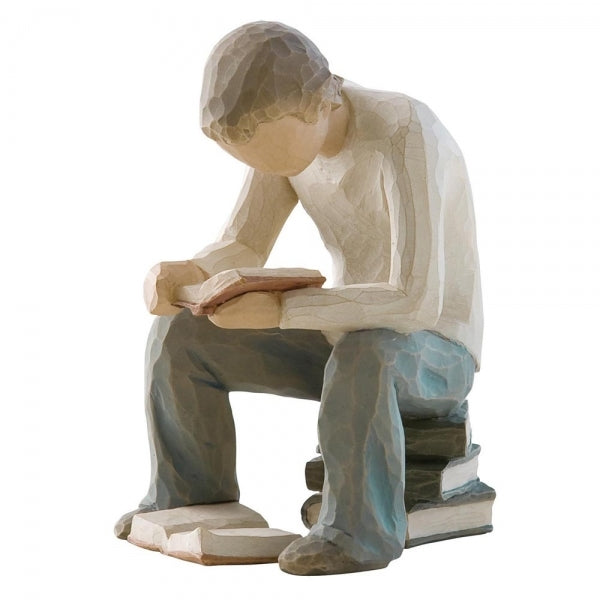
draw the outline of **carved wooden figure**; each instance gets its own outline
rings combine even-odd
[[[317,47],[300,32],[281,23],[255,22],[236,29],[217,44],[206,65],[201,102],[201,129],[226,151],[250,167],[244,187],[220,239],[187,261],[158,263],[145,281],[145,299],[150,312],[158,316],[151,330],[147,354],[146,403],[152,462],[150,489],[137,510],[120,518],[115,533],[140,545],[206,564],[276,560],[284,571],[294,574],[330,574],[383,568],[409,545],[489,531],[494,492],[477,479],[478,446],[471,445],[466,398],[479,365],[483,321],[474,216],[467,170],[458,145],[428,106],[403,94],[365,89],[332,74]],[[304,520],[312,528],[304,538],[269,528],[260,515],[240,505],[235,466],[235,435],[228,393],[235,390],[267,392],[321,401],[318,429],[321,456],[306,467],[309,487],[323,492],[304,509]],[[335,279],[324,288],[317,272],[262,270],[284,222],[298,202],[313,219],[334,262]]]

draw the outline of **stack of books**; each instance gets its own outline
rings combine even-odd
[[[448,418],[420,419],[404,419],[406,462],[405,485],[405,501],[408,524],[406,542],[407,549],[425,543],[485,533],[492,531],[492,507],[496,492],[478,479],[478,461],[480,446],[472,443],[467,403],[465,402],[460,412]],[[324,463],[320,455],[306,463],[305,476],[308,489],[322,492],[324,477]],[[306,500],[301,510],[303,523],[309,528],[316,523],[321,507],[321,493],[317,493]]]

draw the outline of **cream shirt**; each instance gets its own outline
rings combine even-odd
[[[240,266],[263,266],[284,223],[298,200],[314,221],[334,262],[334,284],[332,288],[295,290],[282,294],[281,327],[320,330],[333,342],[343,332],[363,329],[388,328],[404,333],[427,329],[465,345],[479,366],[483,323],[479,268],[472,197],[464,160],[456,143],[428,106],[402,94],[364,89],[346,82],[343,89],[350,106],[350,123],[343,149],[333,158],[318,157],[301,174],[288,178],[250,171],[236,207],[219,240],[194,257],[200,266],[210,274]]]

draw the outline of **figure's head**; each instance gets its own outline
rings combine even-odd
[[[310,164],[321,148],[327,135],[330,112],[340,106],[342,79],[330,73],[327,60],[307,37],[293,28],[274,22],[257,22],[242,26],[224,37],[213,50],[206,64],[201,100],[201,129],[230,153],[251,166],[264,171],[287,175],[296,174]]]

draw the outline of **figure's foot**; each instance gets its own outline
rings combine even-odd
[[[344,550],[334,543],[314,535],[309,535],[293,542],[279,556],[279,566],[285,572],[296,575],[320,575],[339,574],[372,570],[385,568],[389,561],[376,562],[372,561],[364,563],[359,562],[348,555]]]
[[[149,512],[154,509],[147,507],[141,507],[136,509],[121,516],[119,520],[115,524],[114,529],[114,533],[117,538],[121,539],[126,540],[129,534],[130,534],[133,517],[137,514],[142,513]]]

